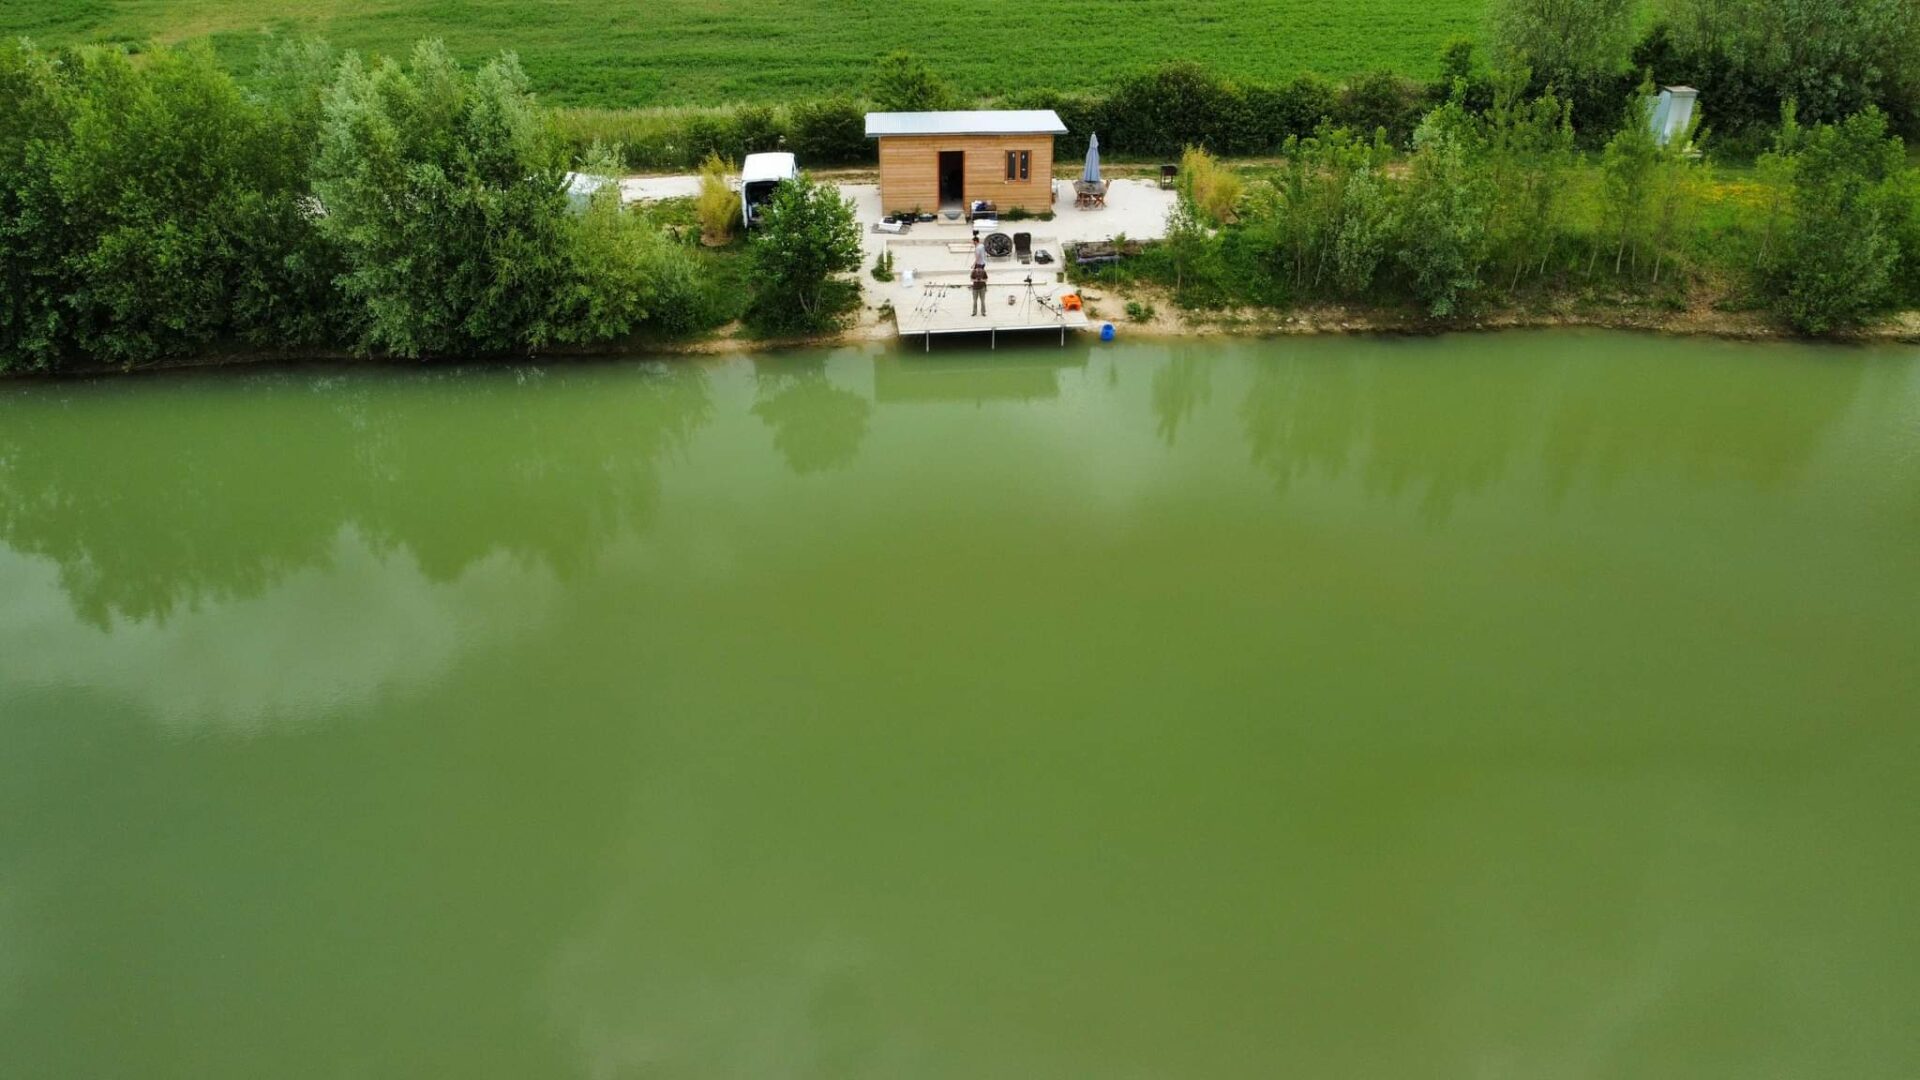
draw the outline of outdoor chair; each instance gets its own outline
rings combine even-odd
[[[1019,263],[1027,264],[1032,262],[1032,238],[1029,232],[1015,232],[1013,236],[1013,249]]]
[[[1178,172],[1178,166],[1174,164],[1161,164],[1160,169],[1160,188],[1168,189],[1174,186]]]
[[[1104,208],[1108,184],[1104,181],[1093,182],[1085,181],[1077,181],[1074,185],[1076,195],[1075,206],[1079,209],[1091,209]]]

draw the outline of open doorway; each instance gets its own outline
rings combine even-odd
[[[938,156],[938,195],[941,209],[964,208],[964,151],[939,151]]]

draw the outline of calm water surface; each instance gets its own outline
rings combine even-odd
[[[897,354],[856,350],[689,364],[199,375],[0,387],[0,1072],[9,1077],[1470,1077],[1915,1077],[1920,1061],[1920,353],[1554,334]]]

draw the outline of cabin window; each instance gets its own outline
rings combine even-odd
[[[1006,180],[1011,181],[1018,180],[1022,181],[1030,179],[1031,152],[1026,150],[1014,151],[1009,149],[1006,153]]]

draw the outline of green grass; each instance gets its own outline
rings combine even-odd
[[[421,37],[439,37],[466,60],[513,48],[548,102],[561,105],[621,107],[780,100],[859,88],[874,58],[900,47],[921,55],[964,92],[989,96],[1024,88],[1089,89],[1106,85],[1117,70],[1188,58],[1229,76],[1268,80],[1310,70],[1337,77],[1382,67],[1417,76],[1434,74],[1439,46],[1450,36],[1478,33],[1486,0],[1050,0],[1046,3],[819,0],[318,0],[295,4],[250,0],[12,0],[0,5],[0,35],[28,35],[45,46],[97,40],[129,43],[207,41],[237,70],[250,67],[263,33],[312,33],[363,52],[402,53]]]

